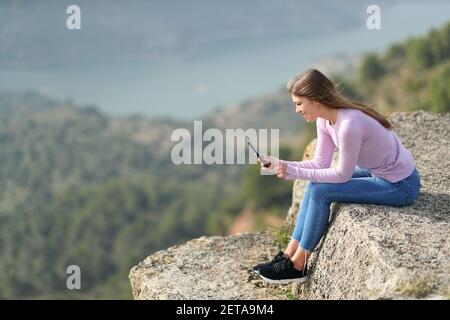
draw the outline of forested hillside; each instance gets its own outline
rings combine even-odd
[[[381,53],[370,53],[365,56],[355,75],[346,78],[338,77],[342,83],[342,88],[347,90],[348,94],[356,97],[360,97],[367,101],[378,109],[387,112],[413,110],[421,109],[436,112],[449,112],[450,106],[450,22],[441,28],[431,30],[426,36],[411,38],[404,42],[391,45],[387,50]]]
[[[77,107],[71,101],[59,102],[29,91],[21,94],[2,91],[0,95],[0,146],[1,150],[0,181],[2,187],[0,193],[0,294],[1,298],[68,297],[108,297],[131,298],[127,275],[128,269],[146,254],[203,234],[226,234],[234,216],[241,210],[245,200],[240,192],[245,166],[174,165],[170,159],[171,148],[175,143],[169,139],[174,128],[192,129],[193,124],[163,119],[147,120],[139,117],[117,118],[107,117],[91,107]],[[72,264],[79,265],[82,271],[83,289],[79,292],[70,292],[66,287],[66,267]],[[256,126],[257,119],[246,119],[241,114],[240,119],[245,128]],[[276,109],[268,119],[275,122],[277,112],[282,118],[286,110]],[[221,127],[212,120],[205,120],[205,129],[209,126]],[[264,109],[270,108],[269,102],[254,103]],[[285,128],[287,136],[296,130],[292,125]],[[212,116],[218,121],[221,117],[218,112]]]

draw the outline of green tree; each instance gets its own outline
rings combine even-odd
[[[387,51],[384,58],[385,62],[387,62],[393,59],[403,59],[406,55],[405,48],[403,44],[399,44],[397,43],[390,46]]]
[[[414,67],[418,69],[422,69],[427,68],[433,65],[434,59],[432,49],[430,46],[430,42],[428,38],[414,38],[407,42],[407,56],[409,61]]]
[[[371,83],[375,82],[381,78],[385,73],[385,69],[380,58],[375,54],[371,53],[367,54],[363,60],[359,69],[360,77],[361,81]]]
[[[431,81],[427,94],[426,100],[426,104],[431,111],[438,112],[450,112],[450,64],[447,64]]]

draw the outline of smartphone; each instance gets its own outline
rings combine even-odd
[[[271,166],[271,162],[266,160],[261,157],[259,153],[256,149],[250,142],[248,137],[246,137],[247,141],[247,142],[249,146],[255,153],[260,160],[263,165],[263,167],[265,167],[267,168]]]

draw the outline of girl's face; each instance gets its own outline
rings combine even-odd
[[[296,108],[296,113],[299,113],[303,115],[304,119],[308,122],[312,122],[316,121],[317,117],[318,117],[319,107],[318,103],[312,101],[304,97],[296,96],[295,95],[291,95],[291,96]]]

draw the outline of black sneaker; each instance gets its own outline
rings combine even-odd
[[[259,269],[262,267],[270,266],[278,262],[279,262],[283,261],[287,259],[287,256],[281,251],[279,251],[275,257],[270,261],[265,263],[262,263],[257,265],[252,268],[252,271],[258,274],[259,274]]]
[[[295,282],[298,283],[304,283],[307,279],[307,264],[302,271],[295,269],[292,260],[287,259],[276,263],[270,266],[266,266],[259,269],[259,274],[261,278],[267,282],[271,283],[282,284]]]

